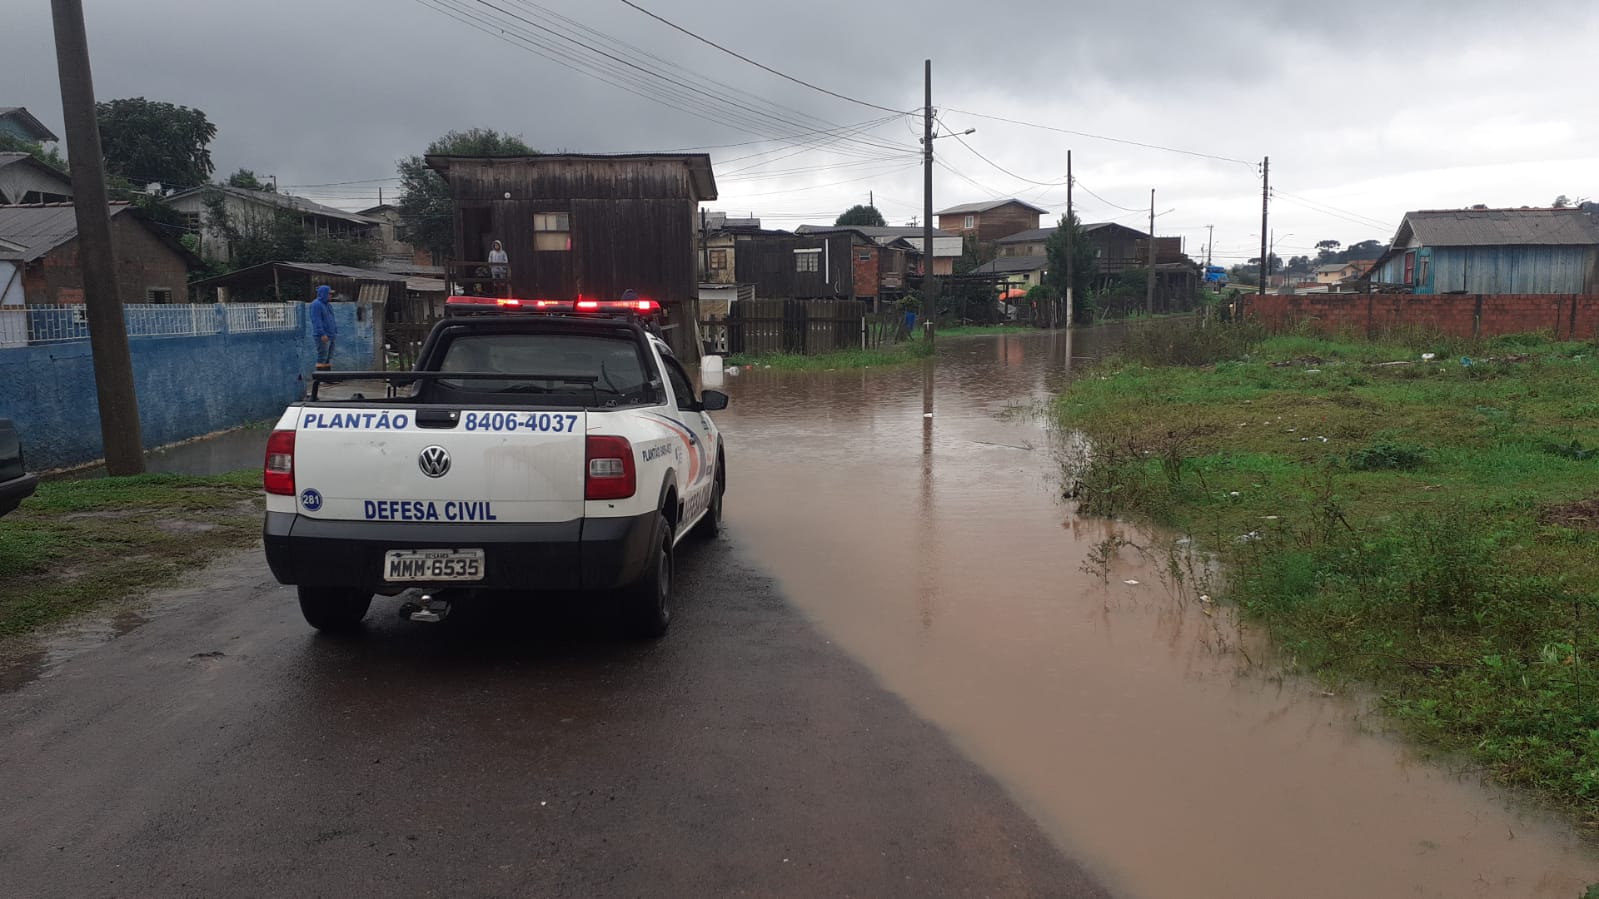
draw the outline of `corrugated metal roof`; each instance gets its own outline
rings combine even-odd
[[[939,211],[937,215],[959,214],[984,212],[1010,204],[1016,204],[1041,214],[1048,212],[1032,204],[1013,198],[983,201],[958,205]]]
[[[218,191],[262,204],[291,208],[299,212],[337,219],[365,225],[378,225],[382,223],[381,219],[342,210],[314,202],[305,198],[271,191],[262,191],[217,185],[186,189],[167,199],[169,203],[192,195],[208,191]]]
[[[1488,246],[1519,245],[1542,246],[1599,244],[1599,228],[1589,214],[1579,209],[1492,209],[1482,210],[1419,211],[1407,213],[1405,222],[1422,246]]]
[[[1044,255],[1033,255],[1029,256],[1020,256],[1000,257],[975,269],[975,273],[1006,273],[1029,272],[1043,269],[1047,267],[1049,263],[1048,257]]]
[[[68,203],[35,205],[0,205],[0,239],[19,247],[23,261],[34,261],[77,236],[77,224],[74,206]],[[114,216],[130,208],[124,203],[112,203],[109,212]]]
[[[994,241],[999,244],[1031,243],[1045,241],[1058,230],[1058,225],[1044,228],[1031,229]],[[1081,229],[1086,233],[1108,228],[1120,228],[1131,232],[1141,238],[1147,236],[1144,232],[1111,222],[1085,223]]]

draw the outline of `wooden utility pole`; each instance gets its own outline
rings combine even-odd
[[[81,0],[51,0],[52,15],[78,234],[78,255],[83,274],[84,296],[107,473],[113,476],[140,474],[144,469],[141,427],[130,352],[113,253],[110,217],[84,20]]]
[[[1206,248],[1206,266],[1208,270],[1212,263],[1212,257],[1214,233],[1214,224],[1207,225],[1208,233]]]
[[[1156,268],[1157,260],[1155,230],[1155,189],[1151,189],[1149,228],[1149,264],[1148,277],[1146,283],[1146,313],[1150,315],[1154,314]]]
[[[1073,325],[1074,309],[1074,287],[1075,224],[1073,200],[1073,182],[1072,151],[1068,149],[1067,164],[1067,231],[1065,239],[1066,255],[1065,317],[1065,323],[1068,328]]]
[[[1263,158],[1262,170],[1263,178],[1261,241],[1260,273],[1257,295],[1264,296],[1269,269],[1269,200],[1270,196],[1269,183],[1269,156]]]
[[[935,337],[937,298],[937,283],[934,273],[935,258],[933,228],[933,157],[934,111],[932,103],[931,74],[931,60],[924,60],[925,95],[923,148],[924,152],[924,210],[923,237],[924,269],[922,283],[922,319],[925,338],[931,343]]]

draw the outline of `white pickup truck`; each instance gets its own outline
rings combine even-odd
[[[452,296],[411,372],[317,374],[309,400],[288,407],[269,438],[264,468],[266,558],[278,581],[296,586],[304,618],[319,630],[348,630],[360,625],[373,596],[421,587],[425,592],[578,590],[612,592],[631,632],[660,637],[670,624],[674,549],[690,532],[713,535],[719,530],[728,469],[720,435],[708,413],[727,407],[727,395],[711,390],[697,397],[686,371],[648,325],[659,308],[652,300],[561,303]],[[384,394],[375,400],[356,390]]]

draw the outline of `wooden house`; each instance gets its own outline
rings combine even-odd
[[[1390,247],[1372,266],[1369,277],[1373,287],[1399,287],[1416,294],[1588,294],[1599,292],[1599,228],[1592,215],[1581,209],[1465,209],[1407,212]]]
[[[699,203],[716,199],[716,187],[708,154],[647,154],[591,155],[561,154],[524,157],[480,157],[429,155],[425,161],[447,181],[456,205],[455,254],[449,268],[454,285],[477,284],[518,298],[616,298],[629,289],[662,303],[667,312],[668,340],[679,354],[697,359],[697,342],[693,336],[697,319]],[[497,269],[486,262],[496,239],[508,255],[508,264]]]
[[[1006,199],[964,204],[948,208],[937,213],[937,229],[950,234],[957,234],[968,240],[983,244],[990,244],[1017,233],[1038,228],[1041,217],[1046,211],[1034,205],[1015,199]]]

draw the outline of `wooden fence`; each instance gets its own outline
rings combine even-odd
[[[732,303],[724,315],[712,316],[701,322],[701,335],[710,353],[756,355],[770,353],[813,355],[849,349],[875,348],[895,344],[908,334],[901,314],[871,315],[864,302],[852,300],[789,300],[740,301]]]

